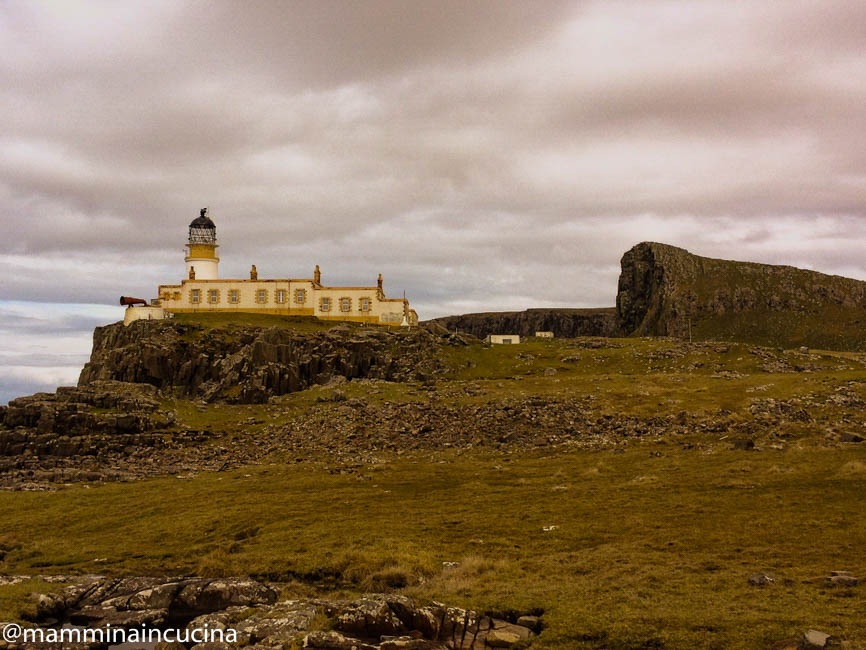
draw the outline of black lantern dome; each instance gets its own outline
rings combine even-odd
[[[208,208],[202,208],[199,216],[190,223],[189,230],[189,243],[194,244],[216,244],[216,228],[214,223],[207,215]]]

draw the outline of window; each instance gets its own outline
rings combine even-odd
[[[502,344],[512,344],[512,339],[508,338],[503,338],[502,340]]]
[[[352,308],[352,299],[349,297],[341,297],[339,301],[340,312],[350,312]]]
[[[268,298],[267,293],[268,293],[266,289],[260,289],[256,291],[256,302],[259,304],[263,304],[267,303]]]
[[[331,299],[327,297],[320,298],[320,312],[329,312],[331,308]]]
[[[219,289],[208,289],[208,302],[211,304],[215,304],[219,303]]]
[[[177,291],[176,290],[173,294],[172,298],[176,301],[181,299],[181,292]]]
[[[297,304],[304,304],[306,300],[306,289],[296,289],[294,295],[294,302]]]
[[[275,293],[275,302],[282,304],[286,302],[287,292],[285,289],[277,289]]]
[[[239,303],[239,289],[231,289],[228,293],[228,299],[229,303],[235,304]]]
[[[197,304],[201,302],[201,289],[190,289],[190,303]]]
[[[371,299],[368,297],[363,297],[359,299],[359,310],[362,312],[371,312]]]

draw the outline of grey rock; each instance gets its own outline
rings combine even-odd
[[[178,610],[196,612],[203,612],[214,611],[237,605],[249,606],[259,604],[273,604],[277,598],[277,592],[272,588],[253,580],[240,578],[216,580],[197,580],[184,585],[174,599],[171,606],[172,610]]]
[[[409,630],[405,624],[395,613],[385,598],[368,597],[357,601],[339,613],[335,627],[340,631],[355,635],[379,637],[385,635],[397,636],[407,633]]]
[[[767,586],[775,583],[775,579],[772,575],[764,573],[754,573],[749,576],[748,579],[749,584],[753,586]]]
[[[533,615],[523,615],[517,618],[517,624],[527,628],[538,634],[541,630],[541,618]]]
[[[303,640],[303,647],[327,650],[377,650],[376,646],[360,642],[356,639],[351,638],[344,635],[339,632],[331,630],[332,631],[313,631],[306,635]]]
[[[814,629],[811,629],[805,632],[798,646],[798,650],[805,650],[822,649],[828,647],[828,642],[831,638],[830,635]]]
[[[485,641],[488,646],[496,648],[507,648],[521,641],[528,639],[532,636],[532,632],[528,628],[521,626],[497,621],[493,628],[487,633]]]

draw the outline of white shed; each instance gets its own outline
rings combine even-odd
[[[485,338],[485,342],[492,344],[520,344],[520,336],[515,334],[490,334]]]

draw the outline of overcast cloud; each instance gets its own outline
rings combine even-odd
[[[423,318],[459,312],[544,306],[612,306],[620,255],[646,238],[676,244],[703,255],[790,264],[866,279],[864,222],[866,186],[866,4],[856,0],[809,2],[662,2],[349,1],[285,2],[27,2],[0,4],[0,202],[5,236],[0,239],[0,359],[5,367],[0,397],[73,380],[88,351],[92,324],[121,318],[120,308],[104,309],[122,294],[153,298],[157,284],[181,279],[186,225],[207,204],[219,231],[222,275],[244,276],[253,262],[263,277],[308,276],[317,262],[329,284],[371,282],[382,271],[387,292],[407,295]]]

